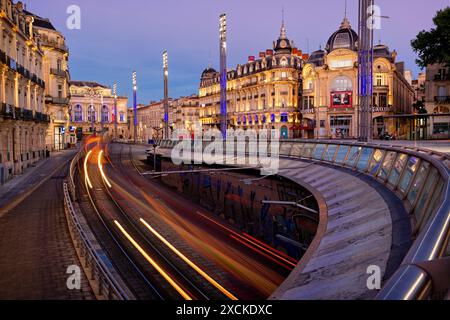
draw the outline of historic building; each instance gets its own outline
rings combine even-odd
[[[45,104],[45,83],[44,52],[40,44],[39,36],[33,26],[34,19],[27,14],[21,2],[15,4],[10,0],[0,0],[0,185],[12,178],[13,175],[22,173],[25,169],[45,156],[46,147],[45,138],[50,119]]]
[[[435,65],[431,65],[426,67],[425,92],[425,107],[428,114],[433,115],[428,118],[429,124],[428,138],[439,139],[450,139],[450,69],[443,65],[437,64]]]
[[[303,94],[301,106],[301,121],[302,137],[309,138],[356,138],[358,134],[359,109],[358,94],[358,35],[352,28],[346,17],[337,31],[332,34],[327,43],[325,50],[319,50],[312,53],[302,71],[303,85]],[[386,115],[411,114],[414,94],[413,90],[404,76],[403,63],[396,63],[396,51],[390,51],[386,45],[379,44],[374,47],[373,78],[373,108],[372,112],[374,137],[385,132],[397,132],[400,136],[405,135],[408,129],[402,119],[385,118]]]
[[[74,140],[70,141],[69,130],[69,117],[68,113],[69,105],[69,85],[70,77],[68,67],[69,50],[66,46],[64,36],[58,31],[54,27],[50,21],[26,11],[27,16],[33,21],[33,27],[38,36],[40,46],[44,54],[43,61],[43,68],[44,80],[46,84],[45,93],[45,104],[51,120],[47,129],[46,140],[46,145],[53,150],[58,150],[65,149],[69,143],[74,143]]]
[[[115,137],[115,119],[116,115],[114,110],[115,100],[117,104],[117,138],[125,138],[128,131],[127,116],[127,105],[128,101],[127,97],[114,96],[111,88],[104,85],[89,81],[70,81],[70,102],[69,107],[70,127],[70,131],[76,132],[79,138],[84,134],[91,134],[94,132],[105,132],[111,137]]]
[[[260,53],[258,59],[251,55],[246,64],[239,65],[233,70],[227,71],[227,108],[228,128],[255,129],[278,129],[282,138],[299,137],[299,115],[298,110],[301,87],[301,72],[306,55],[302,55],[302,52],[295,47],[293,42],[287,38],[285,26],[283,21],[279,38],[273,44],[273,50],[268,50]],[[199,97],[199,116],[204,130],[210,127],[220,128],[220,73],[210,67],[203,71],[200,82]]]
[[[198,96],[194,94],[186,97],[182,97],[175,99],[169,98],[169,116],[168,118],[170,131],[169,135],[171,136],[174,130],[186,130],[192,133],[199,125],[199,109]],[[138,140],[143,141],[147,141],[151,139],[163,138],[164,122],[164,100],[152,101],[149,105],[143,106],[145,105],[138,106],[137,114],[138,120]]]

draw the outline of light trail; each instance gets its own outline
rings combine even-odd
[[[102,156],[104,151],[102,150],[101,150],[98,155],[98,165],[102,178],[110,189],[112,187],[105,174],[103,170],[102,160]]]
[[[161,235],[154,229],[143,219],[141,217],[140,222],[159,239],[167,246],[178,256],[203,277],[210,283],[229,298],[232,300],[238,300],[234,295],[227,290],[221,285],[207,274],[194,263],[183,254],[177,249]]]
[[[272,247],[265,243],[257,239],[246,233],[243,233],[244,236],[253,241],[260,244],[270,250],[291,261],[296,264],[297,264],[297,260]]]
[[[293,268],[284,264],[283,262],[277,260],[273,257],[252,246],[248,243],[237,237],[233,235],[230,235],[231,238],[235,240],[252,250],[260,254],[270,260],[285,268],[289,270],[292,270]]]
[[[117,220],[114,220],[114,222],[119,229],[125,236],[142,255],[169,283],[185,300],[193,300],[191,296],[178,285],[160,266],[148,255],[145,251],[128,233],[121,225]]]
[[[90,189],[94,188],[93,187],[88,174],[87,166],[88,160],[91,154],[92,154],[92,150],[90,150],[87,154],[85,158],[84,165],[85,179]]]
[[[249,243],[258,248],[285,262],[286,263],[290,266],[289,268],[291,269],[296,266],[296,264],[277,253],[273,251],[274,249],[270,250],[262,246],[248,238],[245,237],[231,229],[221,224],[201,213],[197,211],[197,214],[217,225],[224,229],[225,230],[231,233],[231,237],[233,238],[233,235],[244,240]],[[285,266],[284,263],[283,266]]]

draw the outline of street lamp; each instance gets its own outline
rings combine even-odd
[[[113,86],[114,104],[114,128],[115,132],[114,135],[116,141],[117,139],[117,126],[118,122],[117,117],[118,116],[117,109],[117,83],[115,82]]]
[[[132,77],[133,89],[133,107],[134,127],[134,143],[138,142],[137,141],[137,127],[138,123],[137,114],[137,76],[136,71],[133,71]]]
[[[163,50],[163,59],[164,81],[164,139],[168,140],[169,138],[169,115],[168,94],[168,55],[167,50]]]
[[[227,62],[226,58],[227,38],[227,23],[226,14],[222,14],[219,18],[220,46],[220,127],[223,138],[226,139],[227,121]]]

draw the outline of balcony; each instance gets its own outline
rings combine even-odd
[[[68,105],[69,103],[69,99],[67,98],[58,97],[46,96],[45,98],[45,102],[48,103],[53,104],[64,105]]]
[[[50,122],[50,118],[49,115],[44,114],[40,112],[36,112],[34,116],[34,120],[40,122],[46,122],[46,123]]]
[[[300,112],[302,114],[314,114],[315,112],[314,108],[304,108],[306,109],[301,109]]]
[[[60,43],[54,40],[43,38],[40,43],[43,47],[44,46],[55,48],[65,52],[68,52],[69,50],[67,46],[63,43]]]
[[[435,95],[434,100],[436,103],[445,104],[449,104],[450,102],[450,96],[436,96]]]
[[[1,103],[0,108],[0,115],[4,117],[11,118],[13,117],[13,107],[7,104],[3,103]]]
[[[50,71],[51,74],[59,77],[66,78],[67,76],[67,72],[63,70],[59,69],[51,68]]]
[[[434,76],[434,80],[437,81],[450,81],[450,73],[446,73],[448,74],[437,74]]]

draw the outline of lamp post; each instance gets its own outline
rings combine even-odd
[[[169,138],[169,115],[168,94],[168,54],[166,50],[164,50],[163,55],[163,60],[164,80],[164,139],[168,140]]]
[[[118,116],[117,109],[117,83],[115,82],[113,86],[114,104],[114,137],[116,141],[117,139],[117,127],[118,123],[117,116]]]
[[[222,14],[219,18],[220,34],[220,127],[223,138],[226,139],[227,121],[227,65],[226,58],[227,36],[227,23],[226,14]]]
[[[358,85],[359,107],[359,113],[358,140],[362,142],[367,142],[371,140],[372,136],[371,127],[372,127],[373,81],[373,24],[371,19],[373,19],[369,11],[374,6],[374,0],[359,0],[359,36],[360,38],[358,52]]]
[[[101,130],[101,134],[103,134],[104,130],[104,117],[103,119],[104,113],[104,104],[103,95],[101,92],[100,97],[101,104],[100,109],[100,116],[101,120],[100,118]]]
[[[134,135],[134,143],[138,142],[137,141],[137,127],[138,123],[137,114],[137,76],[136,71],[133,71],[132,77],[133,87],[133,107]]]

